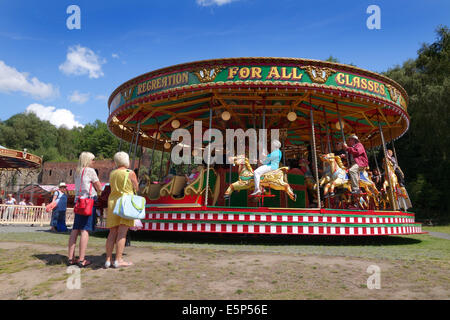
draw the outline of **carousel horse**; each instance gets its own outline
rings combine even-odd
[[[249,162],[248,158],[241,156],[236,157],[230,157],[230,162],[232,161],[235,165],[239,165],[239,180],[231,184],[226,191],[223,198],[229,198],[234,191],[245,190],[254,187],[253,170]],[[296,201],[296,195],[290,186],[287,181],[286,174],[289,169],[288,167],[282,167],[275,170],[266,173],[261,176],[261,180],[260,184],[262,188],[270,188],[276,190],[280,190],[285,191],[291,200]]]
[[[308,162],[307,164],[306,159],[305,159],[300,163],[300,167],[303,168],[304,172],[304,178],[305,184],[308,194],[312,196],[313,201],[310,201],[317,203],[317,193],[315,192],[316,188],[316,184],[317,185],[309,167]]]
[[[325,167],[321,177],[319,180],[319,188],[331,182],[331,178],[332,174],[331,171],[331,167],[328,162],[324,162]],[[317,190],[317,185],[315,182],[312,189]]]
[[[340,157],[333,154],[335,153],[331,153],[327,154],[322,154],[318,157],[324,162],[327,162],[330,166],[330,182],[327,183],[324,188],[324,198],[333,197],[335,188],[340,187],[345,189],[351,192],[351,185],[349,177],[345,167],[343,165]],[[362,171],[360,174],[359,186],[367,192],[368,199],[372,199],[376,207],[378,204],[379,192],[376,187],[374,182],[371,181],[366,171]],[[362,206],[368,208],[368,203],[364,199],[360,198],[360,202]]]
[[[391,200],[391,192],[389,192],[389,186],[392,185],[394,190],[393,194],[394,196],[394,201],[396,201],[398,208],[402,208],[406,210],[412,207],[412,203],[411,202],[408,194],[406,188],[401,186],[395,173],[393,165],[390,160],[383,159],[383,167],[385,168],[383,188],[384,192],[382,196],[384,203],[393,203]],[[387,168],[385,167],[387,163]]]

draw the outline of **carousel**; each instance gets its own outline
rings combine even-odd
[[[40,169],[42,165],[42,158],[27,152],[26,148],[22,151],[10,149],[0,146],[0,186],[12,188],[18,185],[14,182],[16,173],[20,173],[24,178],[35,176]],[[0,197],[3,197],[5,194],[5,190],[2,189]],[[15,193],[14,191],[10,190],[11,193]],[[10,184],[12,180],[14,183]]]
[[[0,170],[3,171],[9,170],[32,169],[39,169],[42,164],[42,158],[29,153],[25,150],[21,151],[10,149],[0,146]]]
[[[136,150],[138,146],[150,149],[152,165],[155,149],[169,155],[167,163],[161,164],[155,181],[151,166],[139,193],[147,198],[146,217],[142,221],[144,230],[154,231],[259,234],[328,235],[380,236],[422,233],[421,224],[415,223],[414,214],[407,211],[412,205],[404,185],[404,177],[397,160],[394,142],[408,130],[410,120],[407,111],[408,96],[404,89],[394,81],[382,75],[352,66],[324,61],[290,58],[228,58],[185,63],[150,72],[125,82],[114,91],[108,101],[109,112],[108,127],[111,132]],[[359,193],[352,192],[349,168],[355,163],[346,146],[359,141],[369,156],[370,164],[359,173]],[[275,151],[280,153],[281,161],[259,176],[260,168]],[[254,192],[256,176],[261,192]]]

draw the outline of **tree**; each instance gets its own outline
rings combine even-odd
[[[409,97],[408,111],[411,121],[409,130],[405,135],[396,145],[399,163],[406,175],[408,188],[418,218],[437,218],[443,222],[449,221],[450,197],[446,194],[450,183],[450,161],[449,157],[450,143],[450,117],[449,113],[450,103],[450,30],[443,25],[437,28],[437,40],[431,44],[423,44],[419,50],[417,59],[406,61],[401,67],[397,66],[389,70],[385,74],[403,86],[408,93]]]
[[[89,151],[96,155],[98,159],[112,158],[114,154],[118,150],[119,140],[113,135],[109,131],[106,124],[99,120],[82,128],[76,128],[70,129],[63,127],[57,128],[47,121],[40,120],[34,113],[21,113],[13,116],[4,122],[0,122],[0,145],[13,149],[22,150],[25,148],[31,153],[42,156],[44,161],[73,161],[78,159],[79,154],[83,151]]]

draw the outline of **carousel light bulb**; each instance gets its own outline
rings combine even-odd
[[[164,145],[165,150],[166,149],[170,149],[171,144],[168,142],[167,141]]]
[[[160,137],[160,132],[154,132],[152,136],[152,138],[157,139],[161,138]]]
[[[228,121],[231,117],[230,113],[228,111],[224,111],[223,113],[222,111],[221,117],[224,121]]]
[[[297,118],[297,114],[294,112],[292,111],[287,114],[287,119],[292,122],[296,120]]]
[[[175,129],[179,128],[180,126],[180,121],[176,119],[171,122],[171,126]]]
[[[337,130],[341,130],[341,126],[339,121],[335,123],[337,124],[335,125]],[[344,121],[340,121],[342,122],[342,129],[346,128],[345,127],[345,123]]]

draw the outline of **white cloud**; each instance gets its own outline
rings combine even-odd
[[[0,92],[21,92],[30,95],[36,99],[45,99],[54,98],[59,96],[59,90],[49,83],[44,83],[40,81],[35,77],[29,79],[29,74],[25,72],[20,72],[16,69],[7,65],[2,61],[0,59]]]
[[[118,59],[119,57],[119,55],[115,53],[112,53],[112,57]]]
[[[107,101],[108,97],[105,95],[98,95],[94,98],[97,100]]]
[[[238,0],[196,0],[196,3],[201,6],[209,6],[216,5],[221,6]]]
[[[77,104],[82,104],[88,101],[90,96],[90,94],[88,93],[81,93],[76,90],[68,97],[70,102],[79,103]]]
[[[102,64],[106,63],[106,60],[101,58],[97,55],[90,49],[86,47],[82,47],[79,45],[68,47],[68,51],[65,62],[59,66],[59,70],[68,75],[83,75],[88,74],[89,78],[98,78],[104,76],[102,69]]]
[[[34,103],[29,105],[26,109],[26,113],[32,113],[36,114],[38,118],[42,120],[46,120],[57,127],[65,126],[70,129],[74,127],[83,127],[83,125],[75,120],[75,116],[70,110],[64,109],[58,109],[53,106],[44,106],[40,104]]]

